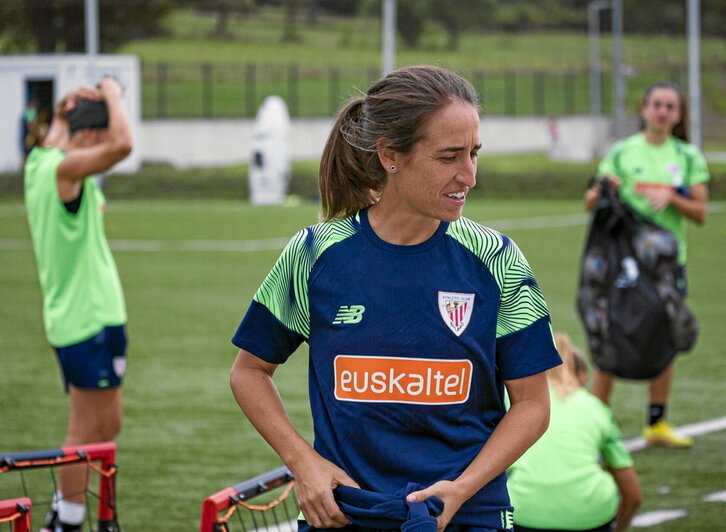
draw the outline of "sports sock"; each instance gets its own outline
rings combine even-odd
[[[665,418],[666,406],[665,404],[650,404],[649,409],[648,419],[649,425],[654,425],[660,421],[661,419]]]
[[[85,516],[85,505],[68,501],[61,499],[58,503],[58,518],[60,522],[65,525],[75,526],[77,527],[82,524]],[[70,530],[74,530],[71,527]]]

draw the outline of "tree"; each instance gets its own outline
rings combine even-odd
[[[313,0],[319,4],[319,7],[329,13],[340,16],[347,17],[355,16],[360,4],[359,0]]]
[[[300,37],[299,37],[296,18],[297,18],[297,12],[299,4],[299,0],[284,0],[283,4],[284,12],[283,33],[282,40],[285,42],[291,42],[298,41]]]
[[[0,4],[0,33],[3,37],[0,52],[6,53],[16,51],[43,53],[85,52],[85,31],[84,0],[3,0]],[[98,0],[100,35],[100,52],[112,53],[131,38],[159,33],[161,19],[173,9],[192,2],[190,0]]]
[[[254,0],[207,0],[196,4],[197,11],[213,13],[216,17],[216,26],[214,32],[213,37],[218,39],[227,37],[230,18],[234,15],[246,15],[252,12],[256,6]]]
[[[397,5],[397,29],[403,40],[406,45],[412,48],[417,47],[419,39],[424,29],[424,24],[429,12],[429,0],[398,0]]]
[[[458,48],[460,35],[464,30],[475,28],[481,28],[481,21],[487,20],[495,6],[494,4],[495,0],[468,0],[466,3],[466,9],[462,9],[462,2],[455,0],[431,0],[429,16],[431,20],[437,22],[443,27],[447,34],[447,49],[454,51]]]
[[[686,30],[687,18],[687,0],[640,0],[636,2],[624,2],[623,6],[625,18],[625,31],[650,34],[657,33],[672,35],[683,35]],[[726,24],[726,11],[722,0],[701,0],[701,28],[702,34],[718,37],[723,37]]]

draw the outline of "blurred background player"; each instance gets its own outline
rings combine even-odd
[[[646,91],[640,107],[641,131],[617,143],[601,162],[597,174],[617,188],[620,199],[629,205],[645,218],[673,234],[678,241],[679,287],[685,298],[686,292],[685,268],[687,255],[686,219],[703,225],[707,216],[708,189],[709,173],[704,156],[697,147],[687,142],[686,125],[688,121],[686,103],[682,92],[676,84],[664,81],[652,84]],[[692,438],[679,436],[665,419],[674,373],[674,360],[661,374],[649,380],[649,405],[647,425],[642,434],[649,444],[686,448],[693,444]],[[609,403],[615,376],[595,367],[592,392],[603,401]],[[586,209],[593,210],[600,196],[600,182],[596,181],[585,193],[584,201]]]
[[[631,456],[627,450],[609,408],[585,389],[582,384],[587,377],[585,360],[566,334],[556,333],[554,338],[564,364],[547,371],[551,405],[550,424],[544,435],[510,468],[508,484],[514,510],[515,532],[527,532],[561,530],[604,532],[626,530],[642,499],[641,489]]]
[[[47,112],[39,109],[38,100],[34,97],[29,100],[27,105],[23,112],[21,122],[21,149],[23,157],[24,162],[30,152],[35,146],[40,145],[48,132],[47,119]]]
[[[119,275],[105,236],[103,219],[105,199],[93,175],[107,170],[127,156],[132,148],[131,130],[121,102],[121,86],[114,78],[104,78],[97,88],[81,87],[64,97],[56,106],[52,123],[43,145],[32,150],[25,165],[25,201],[43,295],[43,319],[48,342],[55,350],[70,401],[69,417],[64,447],[112,440],[120,430],[122,421],[122,402],[121,385],[126,363],[126,309]],[[59,492],[45,529],[55,532],[79,531],[84,518],[86,479],[85,465],[60,468]]]
[[[469,83],[454,73],[437,67],[420,66],[396,69],[343,108],[326,143],[319,176],[324,222],[297,232],[255,296],[232,342],[240,348],[231,373],[231,389],[246,415],[294,474],[303,517],[299,530],[341,528],[352,523],[335,502],[342,493],[373,492],[397,505],[443,502],[443,510],[424,513],[439,530],[475,527],[479,532],[511,529],[511,511],[504,470],[546,430],[550,400],[544,371],[561,363],[553,343],[547,306],[526,259],[511,239],[461,216],[469,189],[475,185],[480,125],[478,96]],[[304,340],[310,345],[309,386],[315,436],[312,447],[290,422],[272,379],[278,365],[284,363]],[[512,406],[506,411],[503,388],[507,388]],[[437,380],[426,384],[426,374]]]

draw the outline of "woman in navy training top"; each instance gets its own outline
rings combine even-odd
[[[468,191],[475,185],[479,135],[478,97],[469,83],[454,73],[436,67],[416,66],[393,71],[343,108],[326,144],[319,172],[324,221],[295,234],[255,296],[232,342],[240,349],[231,372],[231,388],[245,414],[296,477],[302,529],[367,528],[338,506],[338,486],[348,486],[416,502],[443,502],[443,508],[430,505],[439,530],[510,530],[512,518],[504,471],[547,429],[550,399],[544,371],[560,363],[552,338],[548,310],[527,261],[510,238],[461,216]],[[301,436],[289,419],[271,377],[303,341],[310,345],[309,389],[315,436],[314,447]],[[511,409],[505,410],[504,387],[511,401]]]

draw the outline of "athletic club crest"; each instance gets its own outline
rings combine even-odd
[[[681,166],[675,163],[668,164],[668,172],[671,177],[673,186],[678,187],[683,185],[682,171]]]
[[[473,309],[474,300],[475,294],[445,292],[438,292],[438,305],[441,316],[447,326],[458,336],[462,334],[469,324]]]

